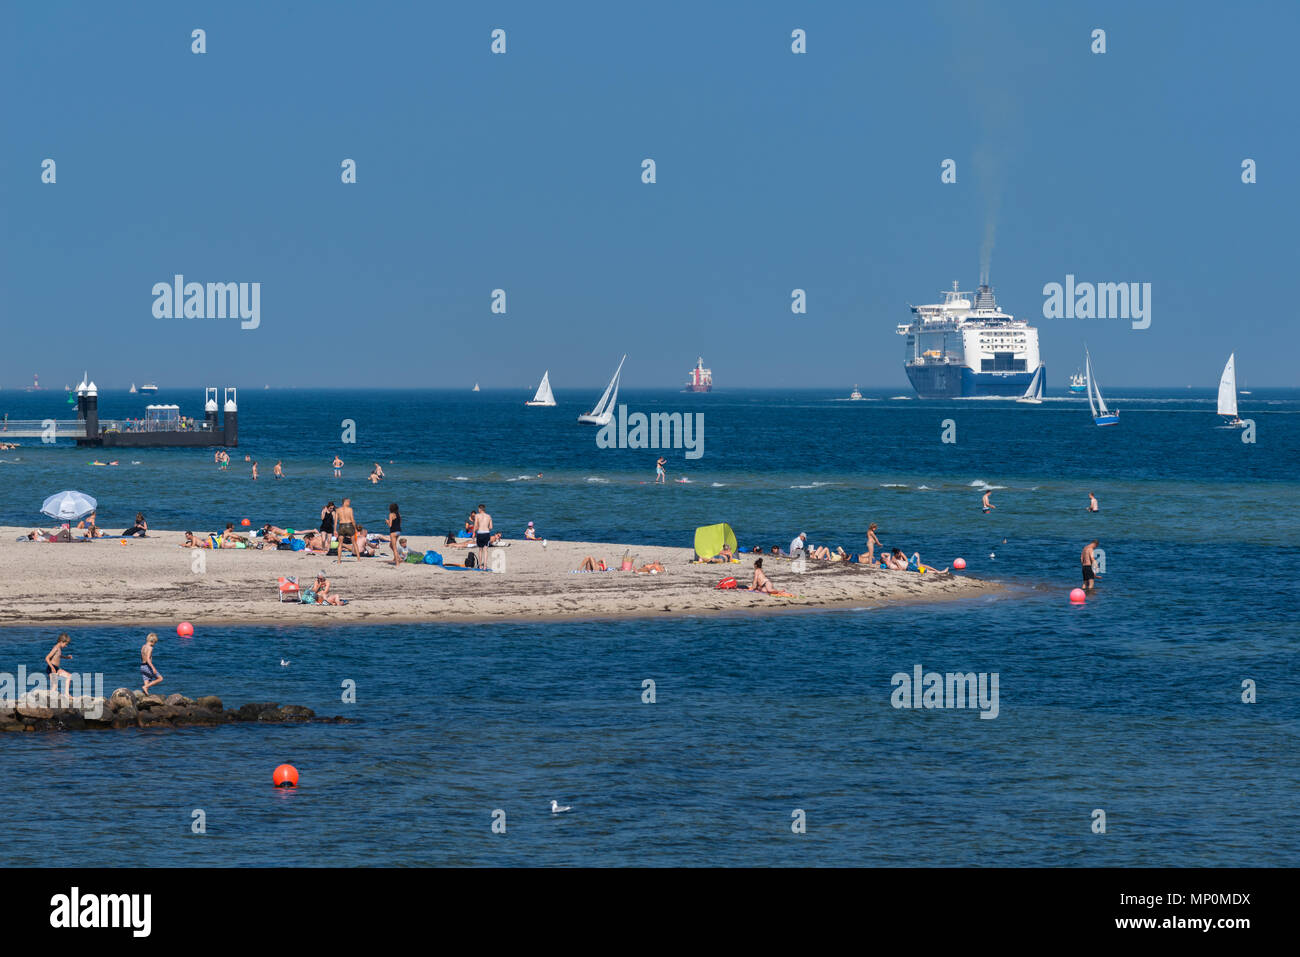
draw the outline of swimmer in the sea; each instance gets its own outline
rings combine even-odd
[[[991,491],[987,490],[983,493],[982,502],[983,511],[986,513],[997,507],[991,503],[990,499]]]

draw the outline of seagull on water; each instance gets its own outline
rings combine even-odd
[[[280,661],[280,667],[287,667],[290,665],[290,661],[286,660],[282,658]]]
[[[551,809],[553,814],[563,813],[571,810],[571,806],[560,806],[556,800],[551,800]]]

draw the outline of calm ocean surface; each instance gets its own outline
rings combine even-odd
[[[621,393],[630,411],[704,412],[704,457],[668,452],[670,485],[653,486],[655,450],[602,450],[574,420],[598,392],[557,390],[557,409],[524,409],[519,393],[242,391],[240,447],[229,472],[216,471],[209,452],[25,446],[0,454],[0,524],[35,527],[44,496],[71,487],[98,497],[102,526],[120,532],[141,509],[154,527],[215,530],[233,519],[314,528],[323,501],[352,495],[361,522],[381,528],[388,502],[399,501],[408,533],[445,533],[481,500],[510,535],[533,519],[546,537],[665,545],[688,545],[696,525],[728,520],[743,544],[786,545],[794,534],[856,550],[872,520],[884,539],[941,566],[962,555],[970,572],[1012,584],[1001,597],[889,610],[550,624],[298,628],[202,626],[190,641],[164,634],[157,653],[167,692],[301,703],[358,724],[2,736],[7,775],[4,864],[355,865],[1297,865],[1300,861],[1296,593],[1300,540],[1300,390],[1257,390],[1240,403],[1258,429],[1254,445],[1217,426],[1211,392],[1114,391],[1107,399],[1123,411],[1118,428],[1094,428],[1082,398],[1051,398],[1037,408],[1002,400],[923,402],[870,392],[863,403],[822,392]],[[971,710],[894,710],[890,676],[920,663],[928,671],[998,672],[1001,713],[992,721]],[[140,629],[74,629],[75,664],[106,673],[107,686],[134,685]],[[0,670],[37,669],[61,624],[54,620],[0,631]],[[151,400],[200,414],[201,388],[146,397],[101,393],[101,416],[140,415]],[[1081,548],[1095,534],[1106,552],[1106,574],[1085,608],[1069,607]],[[0,410],[15,419],[71,416],[62,394],[2,392]],[[271,788],[270,770],[286,760],[299,767],[303,786],[290,793]],[[207,836],[190,834],[191,811],[206,811]],[[376,460],[390,477],[376,489],[364,480]],[[1090,832],[1092,809],[1107,811],[1107,834]],[[1258,703],[1241,703],[1243,679],[1257,682]],[[356,421],[356,444],[339,444],[345,418]],[[357,682],[357,704],[340,703],[341,683]],[[790,832],[794,809],[807,812],[807,834]],[[495,808],[506,811],[508,834],[491,833]],[[257,458],[263,478],[251,483],[243,454]],[[643,679],[656,681],[656,703],[641,702]],[[955,421],[956,443],[940,442],[944,419]],[[341,481],[328,467],[335,452],[347,462]],[[990,487],[996,511],[983,515],[979,496]],[[1089,490],[1101,499],[1100,515],[1084,512]],[[551,798],[575,810],[553,818]],[[278,458],[288,478],[269,478]]]

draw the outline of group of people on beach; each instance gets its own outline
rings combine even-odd
[[[137,512],[134,524],[118,535],[107,535],[97,524],[97,512],[92,513],[78,521],[75,528],[83,533],[80,539],[74,537],[72,533],[73,526],[69,523],[64,523],[60,526],[47,532],[42,529],[33,529],[25,536],[28,541],[54,542],[67,542],[108,537],[114,538],[147,537],[148,525],[143,513]]]

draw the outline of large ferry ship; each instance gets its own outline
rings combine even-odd
[[[944,398],[982,396],[1019,396],[1024,393],[1040,364],[1037,329],[999,309],[992,290],[985,279],[974,297],[959,290],[957,281],[941,303],[912,306],[913,321],[899,324],[896,333],[906,337],[905,369],[913,387],[920,398]]]

